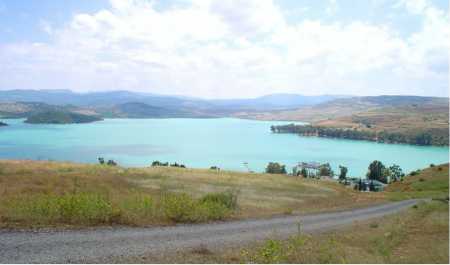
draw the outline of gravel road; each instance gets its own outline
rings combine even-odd
[[[299,216],[286,216],[267,219],[258,219],[207,224],[189,225],[182,225],[167,227],[139,228],[122,227],[75,230],[65,231],[43,231],[37,232],[0,230],[0,263],[80,263],[105,262],[112,261],[116,258],[189,249],[197,247],[202,245],[212,249],[243,244],[269,237],[285,237],[297,233],[300,219],[302,232],[309,233],[334,229],[340,226],[348,225],[355,221],[362,221],[398,212],[416,204],[417,200],[407,200],[405,201],[395,202],[364,208],[345,211]]]

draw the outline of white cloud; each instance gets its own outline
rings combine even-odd
[[[327,6],[325,10],[326,14],[330,16],[334,15],[338,12],[339,8],[339,6],[337,0],[328,0],[328,2]]]
[[[48,34],[49,35],[50,35],[54,32],[53,31],[51,24],[48,21],[44,20],[40,20],[39,27],[40,25],[41,30]]]
[[[158,12],[151,2],[143,0],[111,0],[111,8],[91,14],[76,14],[69,23],[59,28],[52,27],[43,23],[41,28],[51,34],[52,42],[39,44],[17,43],[0,46],[0,70],[9,77],[0,79],[0,88],[67,88],[80,91],[93,90],[127,89],[168,94],[181,94],[205,97],[244,97],[281,92],[290,92],[308,94],[336,93],[343,94],[427,94],[426,86],[434,86],[432,92],[436,95],[447,95],[448,71],[448,14],[421,0],[413,5],[411,1],[400,2],[398,8],[402,7],[423,18],[422,28],[407,38],[399,37],[395,29],[359,21],[346,23],[315,20],[305,20],[295,23],[288,23],[279,7],[269,0],[256,0],[241,2],[226,0],[193,1],[180,7],[171,7]]]

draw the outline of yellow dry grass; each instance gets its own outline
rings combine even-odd
[[[39,161],[5,161],[0,161],[0,222],[3,226],[8,225],[4,206],[6,201],[13,199],[20,199],[35,195],[62,195],[76,192],[102,194],[114,205],[134,194],[140,194],[152,197],[156,202],[163,192],[167,193],[185,193],[190,195],[194,198],[199,198],[209,193],[231,191],[238,192],[238,209],[228,218],[268,217],[273,215],[327,211],[363,206],[379,202],[384,200],[384,194],[362,193],[356,192],[332,181],[314,180],[282,175],[247,173],[201,169],[188,169],[167,167],[127,168],[59,162]],[[132,222],[137,225],[161,224],[161,220],[156,221],[145,219]]]

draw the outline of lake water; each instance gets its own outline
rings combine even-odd
[[[296,136],[292,134],[271,134],[270,125],[287,123],[285,122],[271,122],[224,118],[222,119],[108,119],[104,121],[87,124],[55,125],[38,125],[24,124],[22,119],[5,120],[10,126],[0,128],[0,158],[9,159],[24,159],[72,161],[95,163],[100,156],[106,159],[113,159],[123,166],[148,166],[155,160],[182,163],[189,167],[200,168],[208,168],[213,165],[225,169],[247,171],[243,163],[247,162],[250,169],[259,172],[263,171],[268,162],[272,161],[284,163],[290,168],[301,161],[329,162],[337,173],[339,164],[348,167],[350,176],[362,176],[366,173],[369,163],[374,160],[380,160],[385,164],[397,163],[406,171],[422,168],[432,163],[438,164],[449,161],[449,147],[429,147],[394,144],[383,144],[371,142]]]

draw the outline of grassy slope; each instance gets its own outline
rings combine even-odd
[[[128,257],[120,258],[113,262],[124,263],[297,263],[313,264],[336,263],[410,263],[417,264],[436,263],[449,264],[449,231],[448,204],[440,202],[421,203],[417,208],[412,208],[398,214],[365,222],[356,223],[348,228],[322,234],[308,235],[294,235],[287,240],[269,239],[244,247],[230,247],[220,250],[210,249],[206,246],[202,245],[190,250],[172,255]]]
[[[332,182],[294,178],[289,176],[221,171],[159,167],[149,168],[125,168],[96,165],[34,161],[0,161],[0,226],[58,226],[68,224],[78,226],[111,224],[115,223],[133,225],[168,224],[175,222],[207,221],[213,219],[256,217],[263,217],[272,215],[331,210],[360,206],[378,202],[384,199],[383,194],[358,193]],[[199,199],[208,194],[222,192],[230,190],[238,194],[238,208],[227,214],[220,215],[221,208],[210,208],[219,216],[204,217],[201,209],[195,208]],[[168,218],[166,210],[173,210],[172,215],[185,210],[178,219]],[[56,205],[64,210],[63,214],[51,212]],[[185,197],[169,197],[169,203],[166,195],[186,193]],[[185,216],[190,211],[186,205],[191,205],[195,216]],[[47,218],[47,212],[57,217]]]
[[[407,176],[404,181],[393,183],[387,187],[386,194],[390,199],[396,200],[412,198],[423,198],[448,199],[449,191],[449,164],[444,164],[421,170],[417,175],[411,176]]]
[[[243,247],[230,247],[220,250],[210,249],[206,246],[199,246],[191,250],[170,256],[131,257],[116,261],[123,263],[175,263],[179,262],[188,263],[438,263],[449,264],[449,205],[447,200],[434,200],[429,202],[422,202],[418,206],[397,214],[365,222],[359,222],[345,229],[316,235],[294,235],[289,239],[282,240],[273,238]],[[386,193],[388,198],[398,199],[448,196],[448,164],[422,170],[417,176],[409,176],[403,181],[391,185]]]

